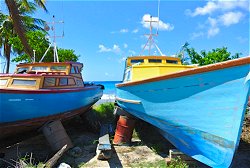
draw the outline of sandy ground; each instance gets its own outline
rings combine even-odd
[[[169,149],[173,149],[174,147],[162,138],[160,134],[151,127],[147,124],[142,123],[140,126],[141,129],[147,129],[147,133],[143,132],[141,136],[141,140],[137,138],[133,138],[131,146],[113,146],[112,153],[112,158],[107,161],[102,161],[97,159],[96,153],[97,141],[99,137],[97,133],[90,132],[90,129],[82,122],[77,119],[77,121],[70,122],[64,125],[78,152],[73,154],[71,150],[67,152],[59,159],[58,164],[63,162],[68,164],[72,167],[134,167],[138,163],[155,162],[163,159],[167,157]],[[30,157],[33,163],[44,162],[53,156],[53,152],[47,142],[45,138],[42,134],[37,135],[39,136],[31,137],[26,140],[16,144],[9,147],[0,149],[0,153],[5,154],[4,158],[0,159],[0,167],[2,168],[13,165],[9,167],[14,167],[18,158],[22,158],[26,157],[28,162],[30,162]],[[238,168],[245,168],[249,167],[250,163],[250,142],[247,142],[247,137],[249,137],[250,131],[249,125],[244,125],[242,137],[243,135],[245,141],[241,141],[240,146],[233,161],[232,167]],[[151,147],[156,143],[163,144],[163,148],[160,153],[156,153]],[[148,130],[151,130],[150,136],[156,137],[153,141],[150,142],[142,139],[148,135]],[[207,167],[202,164],[197,162],[195,167]],[[158,139],[158,142],[154,141]]]

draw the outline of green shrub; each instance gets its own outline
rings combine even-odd
[[[179,156],[175,159],[170,160],[172,161],[167,165],[167,168],[188,168],[189,167],[187,163],[184,161],[183,162]]]
[[[100,121],[112,122],[114,118],[113,112],[114,110],[114,103],[104,103],[97,106],[94,106],[92,110],[93,113],[96,113],[97,116]]]

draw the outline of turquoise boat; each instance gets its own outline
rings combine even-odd
[[[117,103],[122,109],[139,118],[159,128],[164,137],[172,143],[177,148],[184,153],[205,164],[212,167],[229,167],[232,161],[239,144],[243,121],[249,95],[250,81],[250,56],[215,64],[178,71],[154,77],[145,78],[137,80],[130,80],[133,75],[133,66],[125,70],[124,78],[124,82],[116,85],[116,99]],[[136,65],[139,69],[139,64]]]

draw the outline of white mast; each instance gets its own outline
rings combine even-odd
[[[153,36],[158,36],[158,31],[157,29],[157,34],[153,34],[152,28],[153,29],[152,23],[154,22],[158,22],[159,24],[159,18],[158,16],[158,20],[152,20],[152,16],[150,16],[150,20],[145,20],[145,22],[149,22],[150,26],[150,34],[144,34],[149,37],[148,38],[148,39],[141,52],[140,55],[142,55],[142,54],[147,46],[148,46],[149,54],[150,56],[151,52],[151,50],[153,43],[154,45],[160,54],[161,56],[165,56],[164,55],[161,51],[157,45],[154,41]]]
[[[64,23],[64,21],[55,21],[55,17],[53,14],[53,20],[52,22],[48,22],[46,23],[45,28],[46,31],[49,31],[50,29],[50,28],[47,24],[52,24],[51,29],[53,32],[53,36],[49,36],[49,38],[53,38],[53,47],[54,49],[53,48],[54,58],[54,62],[59,62],[59,60],[57,50],[56,42],[56,38],[63,38],[64,36],[64,32],[62,36],[56,36],[55,25],[55,24]],[[50,43],[50,44],[43,56],[39,62],[43,62],[42,61],[46,55],[52,45],[52,43]]]

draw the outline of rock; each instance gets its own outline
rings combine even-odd
[[[75,147],[71,149],[70,149],[68,153],[70,156],[75,157],[80,157],[81,156],[83,152],[81,148],[79,147]]]

